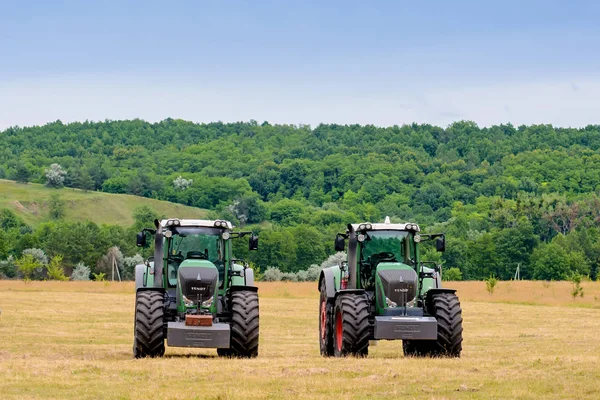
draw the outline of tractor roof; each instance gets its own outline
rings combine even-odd
[[[420,228],[417,224],[411,223],[391,223],[387,216],[384,223],[372,223],[366,222],[358,224],[352,224],[353,229],[357,231],[360,225],[366,225],[368,224],[372,226],[370,230],[397,230],[401,231],[410,230],[420,232]]]
[[[172,218],[166,219],[160,221],[161,226],[164,227],[168,226],[167,222],[172,220],[175,221],[175,220],[179,221],[179,226],[188,227],[217,227],[221,228],[225,227],[229,229],[233,229],[233,225],[229,221],[221,220],[209,220],[187,219],[183,219]],[[226,225],[224,226],[220,225],[216,225],[216,222],[223,223]]]

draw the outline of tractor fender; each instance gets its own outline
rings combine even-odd
[[[336,293],[335,287],[334,276],[333,272],[331,268],[326,268],[321,271],[318,283],[318,290],[320,290],[321,285],[324,280],[325,282],[326,292],[327,298],[332,299],[335,297]]]
[[[363,289],[343,289],[345,290],[340,290],[336,292],[334,297],[336,300],[338,296],[345,294],[362,294],[367,292]]]
[[[240,285],[232,285],[229,289],[230,292],[232,293],[238,291],[243,291],[258,292],[258,287],[254,286]]]
[[[147,267],[143,264],[137,264],[135,268],[135,285],[136,291],[140,288],[141,288],[145,287],[144,276]]]
[[[452,293],[452,294],[456,293],[456,289],[442,288],[433,288],[429,290],[428,290],[426,294],[425,302],[426,306],[427,304],[431,304],[431,300],[433,296],[437,294],[448,293]]]
[[[244,270],[245,284],[246,286],[250,286],[254,287],[254,272],[252,268],[247,268]]]

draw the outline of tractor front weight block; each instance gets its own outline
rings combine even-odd
[[[374,327],[374,338],[378,340],[395,340],[399,339],[408,340],[437,340],[437,320],[433,317],[421,317],[399,316],[376,316]]]
[[[223,323],[213,323],[212,326],[186,326],[184,322],[168,322],[167,344],[170,346],[179,347],[212,348],[230,348],[230,328],[229,324]]]

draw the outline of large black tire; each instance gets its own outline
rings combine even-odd
[[[259,336],[259,302],[257,293],[250,291],[237,291],[232,294],[232,298],[231,302],[232,306],[231,337],[230,348],[231,352],[230,356],[252,358],[258,356]]]
[[[403,343],[404,356],[454,357],[459,358],[462,350],[462,312],[459,300],[455,293],[442,293],[433,296],[428,307],[428,312],[436,318],[438,324],[437,331],[437,340],[433,341],[415,341],[405,340]]]
[[[136,300],[134,335],[134,358],[155,357],[159,357],[163,356],[165,351],[164,342],[164,297],[162,293],[157,291],[142,291],[137,293]]]
[[[326,292],[326,284],[324,279],[320,285],[319,321],[319,332],[320,354],[325,357],[334,356],[333,330],[332,316],[333,312],[333,303],[328,300]]]
[[[334,356],[339,357],[343,357],[350,355],[360,357],[366,357],[368,353],[369,340],[371,335],[371,326],[369,322],[369,313],[370,307],[368,297],[364,294],[341,294],[336,299],[334,311]]]

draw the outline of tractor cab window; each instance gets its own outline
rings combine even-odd
[[[213,263],[219,270],[223,269],[223,262],[224,256],[222,240],[220,235],[221,230],[213,228],[185,227],[177,227],[173,229],[173,236],[168,242],[168,260],[167,276],[171,287],[177,285],[177,271],[181,263],[187,259],[194,259],[207,260]]]
[[[361,251],[361,261],[364,261],[376,263],[382,261],[390,261],[405,262],[405,239],[408,235],[408,232],[404,231],[371,231],[366,234],[365,240],[362,244]]]
[[[374,287],[376,265],[382,262],[406,262],[406,247],[408,232],[404,231],[386,231],[371,231],[365,234],[365,239],[360,247],[360,274],[361,286],[366,289],[370,289]]]

